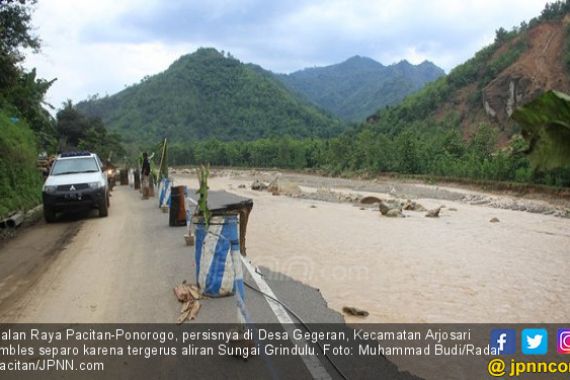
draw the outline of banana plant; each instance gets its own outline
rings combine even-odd
[[[536,99],[515,110],[512,117],[522,128],[522,136],[527,140],[529,147],[526,152],[535,166],[548,169],[567,166],[570,162],[570,96],[557,91],[547,91]]]
[[[211,217],[211,213],[208,207],[207,201],[208,197],[208,189],[207,181],[209,174],[209,165],[207,166],[201,165],[198,171],[199,187],[197,193],[199,194],[198,207],[200,212],[204,219],[206,226],[208,226]]]

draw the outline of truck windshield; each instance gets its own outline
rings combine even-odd
[[[52,175],[72,174],[76,173],[98,172],[99,168],[94,157],[87,157],[85,158],[78,158],[58,160],[55,161],[52,171]]]

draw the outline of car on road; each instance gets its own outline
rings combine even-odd
[[[88,152],[70,152],[59,155],[52,164],[49,174],[43,186],[42,192],[44,215],[46,222],[50,223],[55,221],[57,212],[82,209],[97,208],[100,217],[107,217],[110,204],[107,175],[99,158],[96,154]]]

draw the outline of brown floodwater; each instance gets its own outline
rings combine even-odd
[[[570,220],[553,216],[471,205],[458,201],[422,198],[415,199],[428,208],[446,205],[439,218],[426,218],[422,212],[405,211],[406,218],[385,218],[375,210],[360,208],[348,203],[325,202],[294,198],[249,190],[250,178],[215,177],[210,179],[210,188],[228,190],[254,199],[254,208],[250,218],[247,236],[248,254],[256,265],[266,267],[319,289],[331,308],[341,312],[344,306],[353,306],[371,313],[366,319],[345,316],[346,321],[390,322],[567,322],[570,308],[567,298],[570,291]],[[183,177],[182,181],[192,186],[196,180]],[[238,189],[239,184],[247,184],[247,189]],[[388,199],[390,194],[375,194]],[[499,223],[489,222],[496,217]]]

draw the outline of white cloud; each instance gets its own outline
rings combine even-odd
[[[54,47],[44,48],[44,52],[39,56],[29,57],[28,66],[36,66],[40,68],[40,74],[47,79],[58,78],[48,93],[47,101],[57,107],[68,97],[76,102],[96,93],[101,95],[110,94],[122,90],[124,86],[137,82],[145,76],[154,74],[164,70],[178,57],[190,50],[194,50],[198,46],[186,45],[166,46],[154,43],[132,45],[128,44],[97,44],[86,46],[76,46],[72,49],[64,49],[60,50]],[[57,55],[57,59],[52,58]]]
[[[354,55],[369,56],[387,65],[405,59],[415,63],[428,59],[448,70],[472,56],[479,49],[492,41],[495,29],[502,26],[508,29],[539,14],[544,5],[544,0],[430,0],[362,0],[358,1],[340,0],[215,0],[211,1],[107,0],[80,1],[74,0],[45,0],[39,2],[32,21],[43,42],[42,53],[28,56],[26,67],[38,67],[38,74],[46,79],[59,78],[48,93],[48,100],[58,107],[67,97],[79,102],[89,94],[112,94],[148,75],[160,72],[179,56],[193,51],[200,46],[211,46],[228,51],[243,61],[256,63],[272,71],[289,72],[307,67],[336,63]]]
[[[198,47],[191,44],[163,44],[148,42],[135,44],[117,43],[84,43],[80,38],[82,29],[87,25],[97,23],[101,25],[109,14],[117,15],[128,11],[130,6],[135,5],[133,1],[118,2],[109,0],[95,2],[63,0],[58,0],[51,2],[40,2],[34,16],[35,31],[39,34],[42,40],[42,53],[27,55],[26,67],[38,67],[39,75],[47,79],[58,78],[48,92],[47,102],[57,107],[65,100],[69,98],[77,102],[95,93],[110,94],[121,90],[124,86],[138,81],[146,75],[151,75],[167,68],[169,64],[181,55]]]

